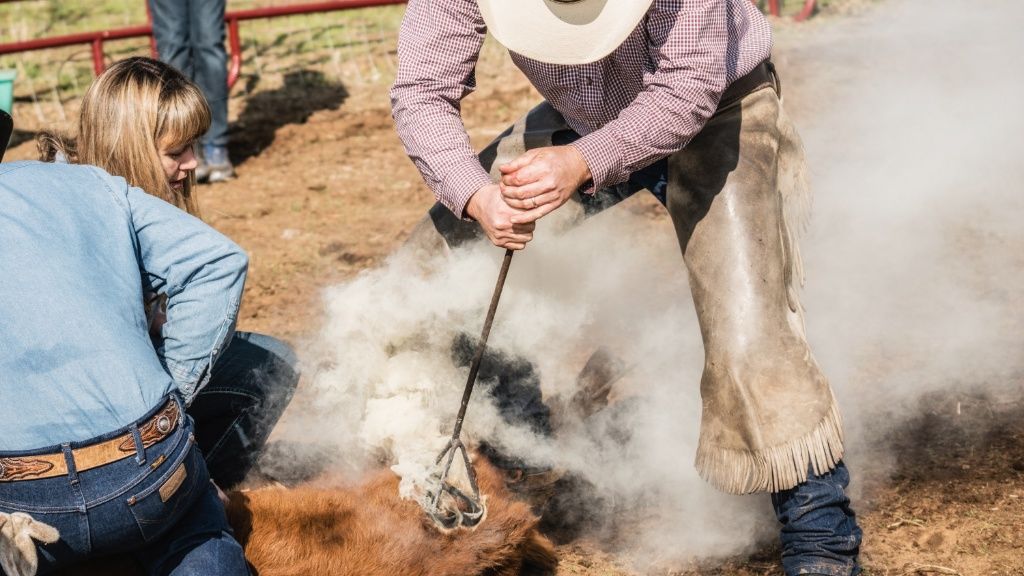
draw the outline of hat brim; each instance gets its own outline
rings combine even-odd
[[[511,51],[541,62],[564,65],[585,64],[599,60],[615,50],[633,31],[649,8],[653,0],[579,0],[572,2],[560,2],[553,0],[477,0],[481,14],[491,34],[502,44]]]

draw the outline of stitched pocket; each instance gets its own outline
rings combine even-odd
[[[129,497],[126,502],[141,532],[143,539],[148,542],[160,536],[177,522],[189,510],[210,480],[203,458],[195,443],[194,438],[190,437],[186,448],[181,451],[180,455],[164,468],[158,480],[149,484],[144,490]]]

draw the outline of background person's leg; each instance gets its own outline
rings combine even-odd
[[[189,16],[189,2],[185,0],[149,0],[153,24],[153,32],[160,59],[179,69],[188,77],[192,77],[194,71],[192,57]]]
[[[225,47],[225,0],[188,0],[190,33],[195,71],[192,78],[204,93],[211,109],[211,126],[202,139],[205,166],[202,174],[197,172],[197,178],[213,182],[226,180],[234,176],[234,170],[227,153],[228,131],[227,53]]]
[[[272,337],[256,333],[238,332],[212,369],[210,380],[196,397],[188,411],[195,421],[197,442],[205,457],[212,478],[221,488],[228,489],[242,481],[254,465],[272,430],[292,398],[300,376],[295,354],[287,344]]]

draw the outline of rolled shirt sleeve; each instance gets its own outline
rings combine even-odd
[[[238,245],[198,219],[137,188],[127,187],[126,196],[136,235],[139,264],[145,291],[166,293],[167,299],[166,322],[163,326],[163,337],[156,350],[161,362],[189,403],[207,381],[212,365],[233,335],[248,266],[248,257]]]
[[[438,200],[460,218],[471,196],[482,187],[493,181],[481,165],[471,145],[461,117],[461,99],[476,89],[475,68],[486,29],[475,3],[467,0],[410,0],[401,26],[398,47],[398,68],[396,80],[390,92],[393,114],[397,132],[409,156]]]

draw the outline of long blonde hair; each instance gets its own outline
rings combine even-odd
[[[57,153],[63,154],[69,162],[95,165],[112,174],[124,177],[128,182],[198,217],[199,211],[193,192],[195,183],[192,173],[181,190],[176,191],[168,184],[160,158],[160,146],[171,149],[191,145],[208,130],[211,119],[209,107],[200,89],[175,68],[165,63],[147,57],[133,57],[115,63],[92,82],[83,99],[77,136],[74,140],[52,133],[42,133],[38,140],[41,158],[52,162]]]

